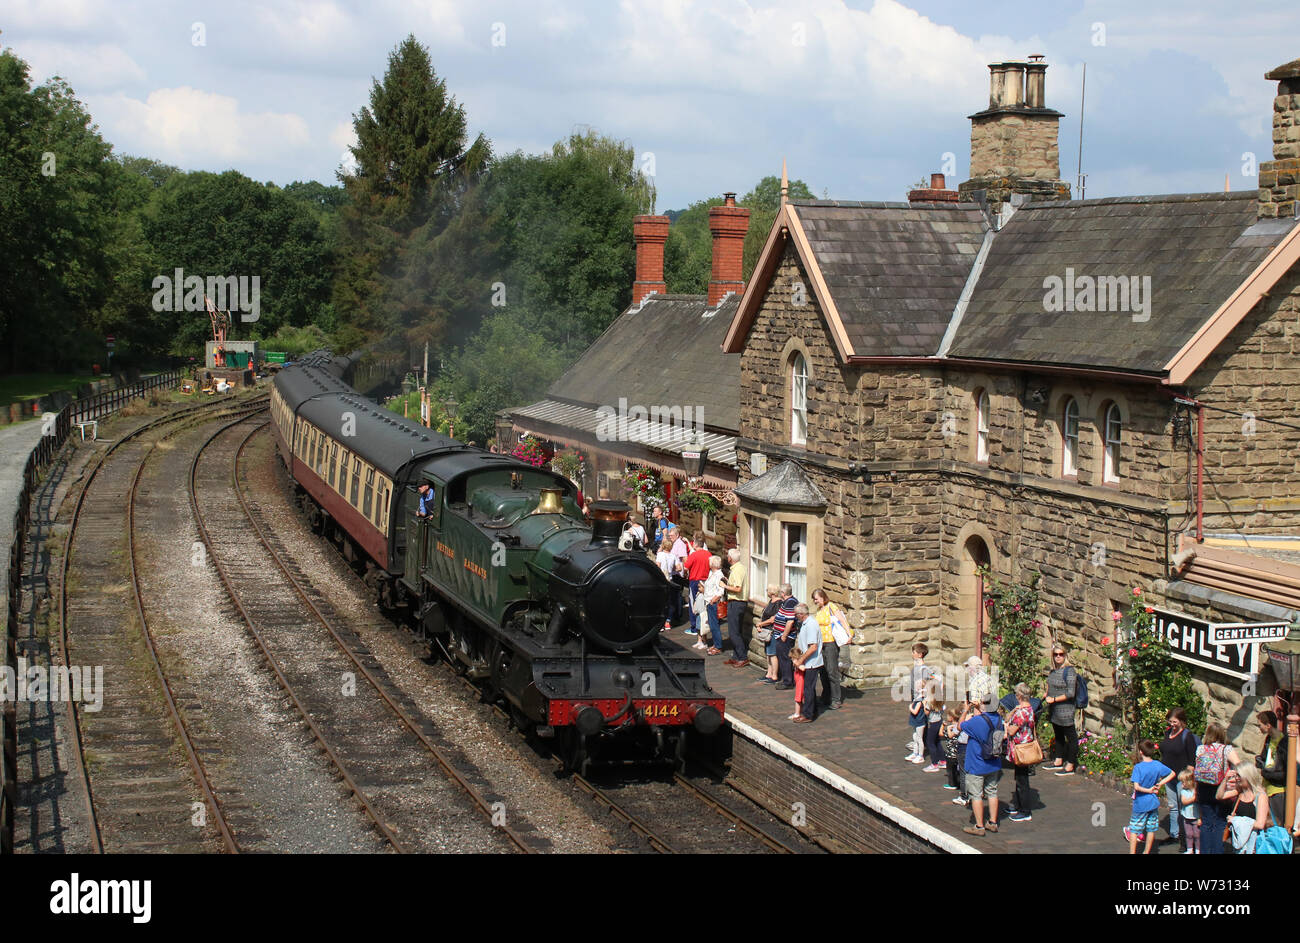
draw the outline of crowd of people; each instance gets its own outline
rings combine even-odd
[[[964,831],[974,837],[999,832],[1000,822],[1031,822],[1037,796],[1030,786],[1030,774],[1036,769],[1067,778],[1075,773],[1078,761],[1077,714],[1086,686],[1060,645],[1054,645],[1044,698],[1035,698],[1028,683],[1017,683],[1009,695],[997,700],[987,666],[977,657],[968,661],[965,698],[952,707],[944,704],[942,677],[925,664],[926,645],[914,645],[907,720],[912,730],[911,751],[904,759],[915,764],[927,763],[924,772],[946,771],[945,789],[959,792],[952,802],[970,808],[971,818]],[[1165,842],[1184,854],[1287,852],[1300,845],[1300,806],[1288,842],[1284,828],[1288,742],[1273,711],[1261,711],[1255,719],[1264,737],[1264,748],[1255,759],[1243,757],[1228,742],[1223,726],[1210,722],[1201,739],[1190,731],[1185,710],[1175,707],[1166,718],[1166,735],[1159,743],[1143,739],[1136,748],[1131,776],[1131,815],[1122,833],[1132,853],[1151,853],[1157,841],[1162,794],[1169,807]],[[1014,770],[1015,786],[1008,809],[999,809],[999,784],[1006,767]],[[1039,718],[1045,709],[1052,729],[1050,756],[1038,740]]]
[[[713,656],[730,653],[724,664],[739,669],[749,665],[749,636],[743,616],[748,606],[747,589],[748,571],[739,550],[731,547],[724,556],[712,553],[704,533],[697,531],[688,538],[654,506],[644,528],[638,522],[630,527],[635,539],[653,548],[658,567],[680,589],[670,595],[664,617],[664,633],[685,624],[684,633],[694,639],[693,647]],[[839,654],[851,637],[846,613],[821,589],[814,591],[809,603],[796,599],[790,584],[766,587],[767,605],[752,630],[764,647],[768,668],[759,682],[793,694],[793,710],[788,719],[795,723],[811,723],[824,711],[841,709],[844,700]]]
[[[929,648],[920,642],[913,647],[907,719],[912,732],[908,762],[923,766],[924,773],[946,772],[943,788],[958,793],[951,801],[971,810],[965,832],[976,837],[999,832],[1001,822],[1031,823],[1038,796],[1029,783],[1035,770],[1066,778],[1075,775],[1079,761],[1078,711],[1086,704],[1086,685],[1060,644],[1054,644],[1042,699],[1023,681],[999,699],[987,658],[970,657],[965,666],[966,691],[957,703],[945,703],[942,675],[925,663]],[[1142,740],[1133,759],[1131,817],[1122,832],[1134,854],[1140,846],[1149,854],[1156,843],[1162,795],[1168,806],[1167,842],[1186,854],[1254,853],[1261,842],[1271,847],[1283,822],[1288,747],[1277,717],[1269,710],[1256,716],[1266,747],[1255,759],[1240,757],[1220,724],[1208,723],[1202,739],[1188,730],[1186,713],[1178,707],[1168,714],[1166,737],[1158,743]],[[725,664],[736,669],[749,665],[749,639],[742,616],[747,608],[747,568],[734,547],[721,556],[712,552],[702,531],[687,537],[655,506],[644,526],[632,524],[634,539],[652,549],[661,571],[681,589],[670,596],[662,631],[683,625],[695,648],[713,657],[731,648]],[[851,637],[845,612],[820,588],[804,603],[788,584],[766,586],[767,602],[752,631],[764,648],[767,672],[757,681],[793,695],[791,722],[803,725],[843,705],[840,653]],[[999,786],[1005,768],[1013,770],[1014,785],[1009,806],[1000,806]],[[1052,732],[1048,751],[1038,739],[1043,710]],[[1300,812],[1297,808],[1293,843],[1300,848]]]

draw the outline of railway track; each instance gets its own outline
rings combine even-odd
[[[652,851],[662,854],[675,854],[708,850],[752,851],[785,854],[799,854],[814,850],[807,844],[802,849],[780,837],[754,817],[680,772],[674,772],[670,781],[620,782],[616,788],[603,788],[590,778],[572,771],[569,776],[575,787],[612,815],[643,840]],[[683,793],[729,824],[730,832],[716,837],[711,828],[697,816],[691,816],[691,824],[701,832],[688,835],[680,823],[656,824],[666,816],[666,810],[681,811],[680,799]],[[505,723],[513,725],[510,715],[501,705],[483,698],[483,693],[473,681],[444,662],[443,667],[471,694]],[[563,766],[558,757],[552,757],[558,769]],[[746,797],[743,804],[758,806]],[[710,842],[711,836],[722,840]]]
[[[74,667],[102,668],[105,688],[111,685],[110,710],[88,711],[69,697],[72,766],[85,792],[91,851],[207,851],[216,843],[229,852],[239,851],[211,788],[207,773],[171,690],[142,606],[134,535],[136,495],[144,466],[158,444],[192,425],[265,409],[265,396],[238,403],[196,405],[158,416],[123,435],[92,462],[74,508],[60,572],[58,605],[63,669],[71,675]]]
[[[495,850],[544,851],[549,845],[487,788],[475,771],[458,764],[450,745],[437,743],[439,732],[397,693],[358,639],[298,569],[240,483],[242,452],[264,422],[256,426],[233,423],[205,441],[190,467],[189,500],[203,540],[228,598],[287,696],[377,830],[395,851],[463,850],[468,844]],[[468,797],[468,815],[457,815]]]

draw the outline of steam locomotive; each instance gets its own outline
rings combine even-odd
[[[313,528],[337,541],[385,607],[403,611],[458,666],[508,705],[516,725],[543,738],[555,738],[569,765],[582,770],[595,761],[641,755],[681,762],[688,732],[712,736],[723,723],[724,700],[707,685],[703,658],[660,636],[669,584],[655,564],[633,547],[626,531],[629,509],[623,502],[590,502],[588,523],[571,482],[554,472],[460,443],[373,405],[343,382],[352,361],[320,351],[280,371],[273,384],[271,414],[278,449]],[[419,487],[431,487],[426,516],[419,515]]]

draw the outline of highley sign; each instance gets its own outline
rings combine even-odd
[[[1182,613],[1171,612],[1157,608],[1154,612],[1155,629],[1166,639],[1175,658],[1234,678],[1247,679],[1259,673],[1259,642],[1286,637],[1287,623],[1214,623]]]

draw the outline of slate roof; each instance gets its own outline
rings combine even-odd
[[[1219,193],[1028,203],[1019,208],[995,238],[948,356],[1027,362],[1034,362],[1158,373],[1295,225],[1295,220],[1257,221],[1257,192]],[[1150,312],[1116,312],[1046,311],[1044,280],[1053,275],[1065,280],[1068,268],[1078,276],[1151,276]]]
[[[791,201],[845,328],[853,353],[859,356],[931,356],[936,353],[988,227],[985,216],[975,203],[928,204],[828,201]]]
[[[624,312],[548,390],[549,398],[596,407],[605,405],[617,408],[621,397],[631,405],[692,407],[693,412],[703,408],[704,426],[732,432],[739,431],[740,355],[723,353],[721,346],[740,299],[734,294],[716,308],[708,308],[705,295],[657,294]]]
[[[817,508],[826,507],[828,503],[816,485],[796,462],[788,459],[759,476],[748,481],[734,489],[735,495],[761,504]]]

